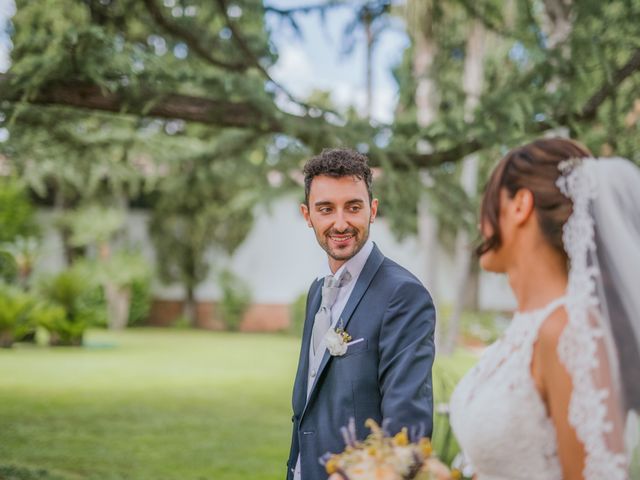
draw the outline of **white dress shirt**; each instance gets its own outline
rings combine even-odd
[[[331,309],[331,328],[336,328],[340,320],[340,316],[346,305],[361,273],[373,249],[374,243],[369,239],[358,253],[347,261],[334,273],[332,273],[328,263],[322,273],[317,277],[318,281],[322,280],[328,275],[332,274],[337,278],[341,278],[345,270],[349,272],[351,276],[350,282],[340,288],[336,300]],[[316,354],[314,356],[312,345],[309,346],[309,365],[307,383],[307,399],[311,392],[315,383],[318,369],[324,355],[326,348],[323,338]],[[300,456],[299,454],[294,472],[294,480],[301,480]]]

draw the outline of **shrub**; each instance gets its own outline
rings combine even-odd
[[[4,348],[8,348],[12,346],[15,339],[23,336],[32,330],[33,326],[31,312],[36,302],[35,298],[27,293],[17,288],[5,285],[0,285],[0,347]]]
[[[18,276],[18,268],[17,263],[15,259],[11,253],[3,250],[4,251],[0,251],[0,281],[8,283],[13,283],[17,280]]]
[[[151,286],[150,277],[143,277],[131,283],[131,300],[128,324],[130,326],[135,326],[142,325],[147,320],[151,306],[152,297],[151,292]]]
[[[91,307],[88,298],[95,287],[94,283],[78,269],[71,268],[45,280],[40,284],[40,289],[45,299],[59,309],[46,308],[38,313],[38,323],[50,332],[50,345],[81,345],[84,333],[88,326],[96,323],[96,313]],[[59,314],[64,311],[64,315]]]
[[[92,325],[97,327],[106,328],[108,324],[107,317],[106,301],[105,298],[103,286],[96,285],[89,288],[81,296],[79,301],[82,309],[85,309],[93,312]]]
[[[32,236],[38,234],[38,228],[35,219],[35,211],[29,199],[27,191],[23,183],[13,177],[0,177],[0,243],[13,242],[18,236]]]
[[[289,332],[296,336],[302,336],[304,325],[306,313],[306,306],[307,294],[302,292],[290,306],[290,323]]]
[[[251,293],[247,284],[241,279],[230,271],[224,269],[219,276],[220,285],[222,292],[222,297],[218,304],[219,311],[226,327],[231,330],[238,330],[244,314],[251,302]]]

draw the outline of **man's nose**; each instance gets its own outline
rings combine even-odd
[[[336,217],[334,225],[334,229],[340,232],[342,232],[348,228],[349,226],[348,222],[346,220],[345,216],[344,211],[340,210],[338,211],[337,212]]]

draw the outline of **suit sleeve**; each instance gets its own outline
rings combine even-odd
[[[435,353],[434,339],[435,321],[435,310],[433,302],[427,290],[417,281],[400,283],[392,296],[382,321],[379,345],[379,382],[382,398],[381,407],[383,418],[388,423],[387,428],[392,434],[407,426],[410,432],[418,428],[421,435],[431,436],[433,424],[433,401],[431,372]]]

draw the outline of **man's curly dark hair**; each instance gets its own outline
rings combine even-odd
[[[313,178],[320,175],[324,175],[337,178],[352,176],[364,181],[367,188],[370,204],[373,198],[372,191],[372,173],[368,163],[368,158],[364,155],[352,149],[340,148],[333,148],[331,149],[324,149],[320,154],[309,159],[303,168],[305,189],[305,203],[308,207],[310,189]]]

